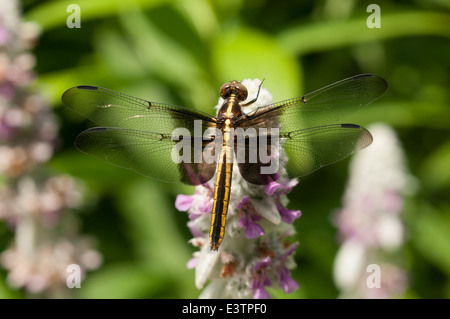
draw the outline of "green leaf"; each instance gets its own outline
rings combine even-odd
[[[14,299],[23,298],[23,296],[21,292],[21,290],[16,289],[14,290],[8,286],[6,282],[6,278],[2,276],[1,278],[0,276],[0,299]]]
[[[153,264],[157,263],[165,268],[167,272],[177,276],[183,273],[188,274],[189,272],[186,268],[187,261],[191,258],[190,251],[190,246],[185,238],[180,235],[180,231],[175,223],[174,214],[183,214],[175,209],[174,202],[170,201],[164,186],[162,182],[150,182],[145,179],[139,179],[132,183],[123,186],[117,194],[118,203],[123,216],[128,223],[127,227],[131,238],[134,242],[134,246],[143,261]]]
[[[79,178],[81,178],[92,186],[99,187],[102,185],[105,187],[111,186],[113,189],[119,182],[120,184],[128,180],[138,178],[141,176],[126,169],[123,169],[106,163],[100,159],[90,156],[79,151],[74,148],[72,151],[66,151],[55,156],[48,162],[48,166],[59,173],[67,173]]]
[[[162,272],[157,276],[145,267],[132,264],[117,264],[100,270],[88,275],[86,281],[81,283],[81,288],[75,291],[83,298],[105,298],[109,299],[138,298],[144,298],[152,295],[162,287],[167,279]]]
[[[86,21],[115,15],[119,12],[123,12],[135,10],[140,7],[145,8],[149,8],[172,2],[172,0],[142,0],[126,1],[126,2],[119,0],[99,0],[95,1],[85,0],[77,0],[75,3],[80,7],[81,28],[83,26],[83,22]],[[45,2],[29,11],[25,17],[26,21],[32,21],[36,22],[41,26],[43,30],[47,30],[61,26],[66,24],[66,20],[73,12],[67,12],[67,7],[75,2],[73,0],[60,0],[58,1],[53,1]]]
[[[450,255],[448,252],[450,245],[450,238],[448,234],[450,233],[450,208],[447,208],[443,211],[438,211],[429,204],[424,203],[417,208],[417,211],[414,215],[414,221],[411,220],[410,227],[411,232],[410,237],[413,244],[421,253],[423,255],[449,276],[450,276]]]
[[[257,78],[261,80],[266,79],[264,84],[274,97],[274,101],[282,100],[301,95],[302,87],[302,83],[301,76],[302,72],[301,67],[293,56],[280,47],[276,41],[270,36],[255,30],[244,28],[237,29],[228,29],[216,38],[212,46],[213,63],[217,77],[223,83],[233,80],[253,79]]]
[[[423,181],[424,185],[433,189],[440,188],[450,185],[450,169],[449,165],[450,161],[450,142],[447,142],[438,148],[431,154],[427,157],[421,168],[420,173],[421,180]]]
[[[183,43],[178,42],[177,39],[171,37],[166,33],[159,30],[157,26],[141,12],[135,12],[121,15],[121,21],[131,48],[134,53],[134,57],[138,60],[142,68],[147,72],[157,78],[164,81],[172,87],[176,88],[179,93],[184,99],[188,105],[201,105],[201,101],[209,98],[208,93],[214,92],[211,89],[211,84],[208,78],[207,70],[201,64],[196,53],[189,48]],[[191,82],[195,79],[195,85]]]
[[[396,127],[416,127],[448,130],[450,127],[450,117],[446,116],[442,116],[448,107],[446,105],[437,103],[427,103],[423,101],[416,102],[406,101],[385,102],[386,98],[383,96],[368,107],[363,112],[359,112],[346,119],[347,121],[361,125],[365,125],[376,122],[383,122]]]
[[[287,49],[300,55],[304,55],[308,53],[315,52],[326,51],[354,44],[402,37],[407,36],[430,35],[450,37],[450,29],[447,24],[450,19],[450,14],[430,12],[419,12],[413,11],[409,12],[389,13],[382,13],[381,18],[381,29],[369,29],[366,24],[367,15],[350,20],[322,22],[315,24],[303,25],[299,25],[290,29],[283,30],[279,35],[280,44]]]

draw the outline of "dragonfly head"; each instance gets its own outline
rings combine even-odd
[[[221,97],[226,100],[227,99],[233,94],[236,95],[239,101],[243,101],[247,99],[248,92],[246,87],[241,83],[235,80],[234,81],[226,83],[221,87],[220,92]]]

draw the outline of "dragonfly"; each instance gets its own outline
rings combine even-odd
[[[257,101],[262,82],[255,97],[248,97],[248,91],[245,85],[237,81],[226,83],[219,89],[223,102],[215,116],[190,108],[149,101],[100,87],[83,85],[72,87],[63,93],[62,103],[100,126],[87,129],[77,136],[75,146],[81,151],[99,158],[114,165],[131,170],[147,177],[168,182],[180,182],[191,185],[205,184],[215,177],[213,205],[211,215],[210,246],[212,250],[218,250],[224,237],[232,179],[233,165],[235,161],[241,176],[247,182],[258,185],[265,185],[278,179],[280,170],[285,168],[291,177],[300,177],[313,172],[320,168],[341,160],[372,143],[372,137],[369,131],[359,125],[338,123],[345,117],[362,109],[384,94],[388,87],[385,79],[375,74],[360,74],[334,83],[302,96],[255,108],[247,113],[244,109]],[[272,165],[279,157],[281,151],[287,153],[288,161],[282,165]],[[237,154],[244,154],[236,161]],[[245,134],[251,130],[254,134]],[[209,158],[201,154],[210,154]]]

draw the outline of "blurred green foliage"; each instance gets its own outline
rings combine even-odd
[[[193,193],[193,188],[154,181],[110,165],[76,151],[73,146],[74,137],[90,123],[62,106],[59,98],[65,90],[75,85],[88,84],[105,87],[149,100],[194,107],[211,114],[217,101],[220,85],[232,79],[265,78],[264,84],[277,101],[298,96],[349,76],[361,73],[376,73],[387,79],[390,85],[388,93],[366,110],[352,117],[349,122],[365,125],[381,121],[392,125],[398,133],[408,158],[410,171],[419,179],[419,191],[408,200],[403,216],[409,229],[403,264],[410,278],[409,297],[450,297],[450,95],[450,5],[448,1],[426,1],[400,0],[381,3],[381,29],[369,29],[366,25],[368,1],[293,1],[192,0],[76,1],[81,9],[81,29],[68,29],[66,7],[74,1],[51,1],[23,0],[25,20],[38,22],[42,28],[40,42],[34,51],[37,59],[38,88],[46,94],[60,121],[61,146],[47,167],[54,172],[71,174],[85,182],[88,190],[87,202],[78,213],[83,222],[83,231],[96,237],[99,251],[103,254],[104,262],[101,268],[89,274],[76,294],[83,298],[196,298],[199,293],[194,284],[194,271],[185,268],[194,250],[188,243],[187,215],[176,211],[174,204],[177,193]],[[333,211],[340,206],[347,178],[348,159],[302,179],[290,196],[290,208],[302,209],[303,215],[296,223],[298,247],[293,277],[300,283],[300,289],[290,296],[273,290],[278,298],[335,298],[338,294],[332,279],[332,265],[337,250],[336,231],[330,222]],[[13,297],[18,295],[0,278],[0,295]],[[1,225],[0,238],[6,239],[8,231]]]

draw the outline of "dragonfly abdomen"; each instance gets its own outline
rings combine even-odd
[[[212,214],[210,234],[210,244],[212,250],[218,250],[224,236],[224,232],[229,203],[233,164],[233,152],[231,135],[228,130],[224,132],[224,143],[219,158],[216,181]]]

